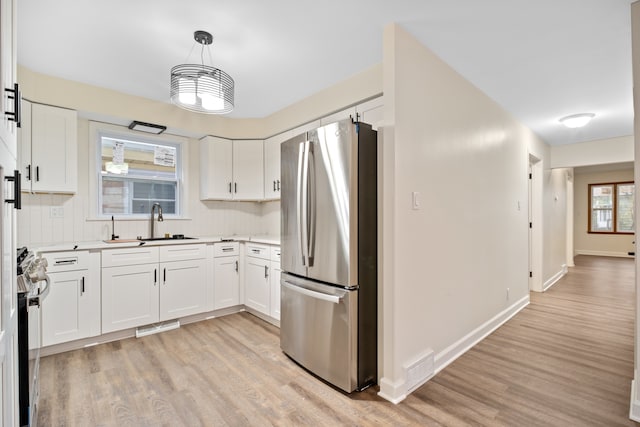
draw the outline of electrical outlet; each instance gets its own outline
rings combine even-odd
[[[64,209],[65,208],[56,206],[54,207],[50,207],[50,218],[63,218],[64,216]]]

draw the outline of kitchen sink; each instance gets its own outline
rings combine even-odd
[[[160,241],[181,240],[185,240],[198,239],[194,237],[188,237],[181,235],[175,235],[171,237],[165,237],[145,238],[139,238],[138,240],[147,242],[150,241]]]

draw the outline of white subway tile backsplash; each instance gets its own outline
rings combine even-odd
[[[18,214],[18,245],[32,247],[61,243],[71,243],[81,241],[107,240],[111,237],[111,221],[87,220],[85,208],[86,200],[82,201],[82,195],[65,195],[33,194],[23,193],[23,208]],[[251,202],[198,201],[190,210],[189,220],[167,220],[157,224],[156,235],[181,233],[187,235],[205,236],[254,235],[259,234],[278,235],[280,226],[280,203],[272,201],[263,203]],[[116,220],[114,232],[122,238],[132,238],[149,235],[149,222],[142,220],[131,221],[123,220]],[[62,218],[51,218],[51,207],[63,207],[63,214]]]

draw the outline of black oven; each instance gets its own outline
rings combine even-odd
[[[19,380],[19,410],[20,426],[27,426],[34,427],[37,423],[37,408],[39,393],[38,381],[39,369],[40,335],[40,306],[49,291],[49,278],[46,273],[47,259],[36,257],[24,247],[17,250],[18,313],[17,317],[18,327],[18,358]]]

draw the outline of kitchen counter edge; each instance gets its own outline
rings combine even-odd
[[[74,243],[68,243],[44,246],[36,248],[36,253],[44,253],[66,251],[98,250],[126,248],[141,246],[141,242],[146,246],[158,246],[171,245],[194,244],[204,243],[209,244],[229,241],[250,242],[260,243],[272,245],[280,245],[280,237],[263,235],[249,236],[210,236],[198,237],[194,239],[173,239],[156,241],[136,242],[108,243],[104,241],[85,241]]]

